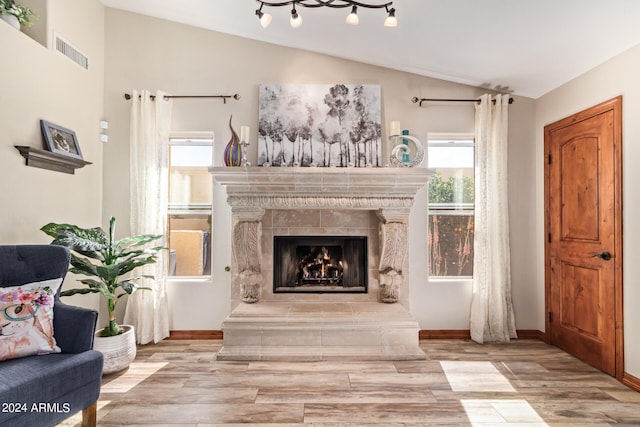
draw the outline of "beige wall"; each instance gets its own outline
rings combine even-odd
[[[640,234],[640,222],[633,220],[640,215],[640,194],[635,187],[640,180],[640,170],[635,164],[635,160],[640,160],[640,120],[640,81],[637,76],[640,69],[640,45],[619,55],[589,72],[538,99],[536,115],[536,206],[536,236],[542,236],[544,231],[543,202],[543,179],[544,126],[551,123],[619,95],[623,95],[623,210],[624,322],[625,371],[640,378],[640,330],[637,326],[640,322],[640,313],[636,307],[640,298],[640,288],[637,281],[640,276],[640,265],[637,261],[640,256],[640,248],[635,240]],[[543,239],[537,239],[536,258],[537,272],[538,304],[544,308],[544,252]],[[544,329],[544,315],[538,319],[538,329]]]
[[[221,161],[223,148],[229,138],[228,121],[232,113],[235,129],[244,124],[253,127],[249,160],[255,163],[257,149],[258,91],[260,83],[350,83],[379,84],[382,89],[382,119],[385,124],[392,120],[400,120],[402,125],[425,142],[428,132],[473,132],[474,114],[473,104],[436,103],[419,107],[409,101],[413,97],[473,98],[482,93],[480,89],[294,49],[286,48],[107,8],[106,23],[105,113],[110,123],[110,141],[105,149],[104,217],[113,214],[123,219],[128,217],[128,174],[121,169],[128,161],[129,102],[122,95],[134,89],[163,90],[173,94],[241,94],[241,100],[224,103],[220,100],[174,100],[172,131],[214,131],[216,137],[215,158]],[[531,303],[535,290],[535,269],[532,263],[535,236],[532,228],[534,205],[533,178],[534,129],[533,125],[534,101],[518,97],[510,109],[511,136],[514,149],[510,155],[510,183],[514,197],[512,226],[514,293],[518,329],[533,329],[543,307]],[[229,277],[223,267],[230,265],[229,240],[230,218],[223,189],[214,188],[215,224],[213,239],[213,283],[183,283],[169,285],[169,292],[172,315],[171,329],[218,329],[229,311]],[[424,329],[468,329],[470,284],[427,283],[426,218],[426,191],[422,191],[411,214],[412,228],[418,230],[411,237],[411,310]]]
[[[90,58],[90,70],[85,70],[62,55],[0,21],[0,51],[3,57],[0,69],[0,80],[3,84],[0,93],[0,215],[0,244],[49,243],[50,239],[38,229],[49,222],[67,222],[85,226],[101,225],[102,214],[102,146],[98,139],[99,123],[103,116],[103,92],[104,8],[98,0],[58,0],[48,2],[47,28],[56,31]],[[85,160],[94,163],[81,169],[72,175],[24,166],[24,160],[13,146],[24,145],[44,149],[39,122],[41,118],[75,131]],[[77,304],[95,306],[99,300],[89,297],[77,299]],[[69,277],[65,286],[76,281]]]

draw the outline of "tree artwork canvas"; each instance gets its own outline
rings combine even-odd
[[[308,85],[291,85],[265,84],[260,86],[259,103],[258,148],[258,165],[262,166],[381,167],[381,140],[382,136],[381,119],[380,85],[347,85],[343,84],[325,85],[318,84]]]

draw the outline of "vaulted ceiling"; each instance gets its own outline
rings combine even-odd
[[[532,98],[537,98],[618,54],[640,43],[640,0],[392,0],[399,26],[385,29],[382,24],[386,15],[384,9],[358,9],[359,26],[346,25],[345,18],[350,9],[297,9],[304,19],[302,27],[294,29],[288,24],[292,7],[262,8],[273,16],[272,24],[266,29],[261,27],[255,13],[260,3],[253,0],[101,0],[107,6],[270,43],[312,51],[422,75],[475,86],[481,86]],[[358,0],[370,4],[382,4],[390,0]]]

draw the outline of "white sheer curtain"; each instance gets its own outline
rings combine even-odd
[[[507,156],[508,112],[508,95],[496,95],[494,105],[489,94],[484,94],[476,108],[476,129],[475,133],[476,155],[475,180],[475,214],[473,291],[470,316],[470,326],[471,338],[478,343],[489,342],[504,342],[517,337],[516,333],[511,290],[508,198]]]
[[[130,120],[130,200],[131,206],[130,219],[131,235],[148,234],[166,234],[166,226],[168,194],[168,138],[172,109],[172,101],[164,98],[165,93],[158,91],[155,95],[155,100],[151,100],[151,92],[144,91],[132,91],[132,102]],[[144,286],[151,287],[152,291],[142,290],[130,295],[126,307],[124,322],[135,327],[137,343],[142,344],[159,341],[169,335],[169,320],[166,287],[166,251],[162,251],[156,264],[144,266],[137,270],[138,274],[153,275],[155,279],[145,279]],[[166,245],[166,239],[154,242],[155,246]]]

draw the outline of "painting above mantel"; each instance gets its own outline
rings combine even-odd
[[[377,167],[382,167],[382,139],[380,89],[379,85],[327,84],[290,85],[264,84],[260,86],[259,107],[258,148],[258,166]]]

